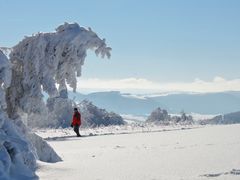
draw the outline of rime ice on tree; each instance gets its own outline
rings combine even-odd
[[[81,75],[81,69],[87,54],[87,49],[94,49],[97,56],[98,55],[110,57],[110,52],[111,48],[107,47],[105,43],[105,39],[101,39],[89,28],[88,30],[76,24],[70,24],[66,23],[58,27],[54,33],[40,33],[31,37],[27,37],[16,46],[14,47],[12,52],[10,55],[10,59],[14,66],[13,79],[9,90],[11,95],[8,99],[8,110],[9,116],[16,112],[18,107],[27,112],[37,112],[41,106],[39,107],[42,103],[42,90],[48,93],[49,97],[52,98],[58,96],[60,92],[67,90],[67,83],[75,92],[77,83],[76,77]],[[56,83],[60,85],[57,90]]]
[[[87,49],[94,49],[96,54],[100,54],[103,57],[110,57],[110,52],[111,48],[107,47],[104,40],[100,39],[90,28],[88,30],[76,24],[70,24],[66,23],[57,28],[56,32],[48,33],[39,33],[30,37],[27,37],[12,49],[9,62],[6,56],[0,51],[0,143],[0,178],[13,178],[8,175],[13,174],[22,173],[29,177],[34,176],[33,172],[36,164],[36,158],[48,162],[55,162],[60,159],[54,151],[43,139],[29,131],[23,123],[19,114],[19,110],[28,114],[40,112],[46,108],[43,98],[43,90],[47,93],[51,99],[61,95],[60,98],[67,97],[67,84],[76,91],[77,82],[76,77],[81,75],[81,69],[87,54]],[[20,171],[18,167],[22,167]],[[57,89],[56,84],[59,85]]]

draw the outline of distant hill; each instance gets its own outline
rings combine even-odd
[[[183,110],[187,112],[191,112],[203,114],[223,114],[232,112],[240,110],[240,92],[225,92],[221,93],[216,93],[194,94],[177,94],[165,96],[162,96],[153,98],[155,101],[164,104],[165,108],[166,106],[170,112],[174,113],[179,112]]]
[[[188,113],[192,112],[202,114],[226,114],[231,112],[235,112],[240,110],[240,92],[227,92],[215,93],[193,94],[182,93],[176,94],[171,94],[163,96],[159,95],[155,95],[153,96],[149,95],[145,96],[138,96],[130,94],[123,94],[117,91],[111,91],[109,92],[98,92],[85,95],[84,94],[69,92],[69,97],[77,101],[81,101],[85,99],[91,101],[96,105],[101,108],[121,114],[145,115],[149,115],[155,108],[160,107],[166,109],[170,113],[178,113],[183,110]]]
[[[208,120],[203,121],[200,123],[205,124],[235,124],[240,123],[240,111],[236,112],[230,113],[224,115],[220,115]]]
[[[85,99],[86,99],[94,103],[98,107],[106,109],[106,110],[115,112],[119,114],[127,114],[140,115],[144,115],[150,113],[150,112],[161,104],[151,99],[142,99],[131,97],[126,96],[120,93],[121,92],[112,91],[110,92],[101,92],[93,93],[86,95],[85,95],[78,93],[75,94],[71,92],[69,94],[69,98],[75,98],[76,101],[81,101]]]

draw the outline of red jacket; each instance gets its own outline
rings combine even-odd
[[[74,126],[78,125],[79,127],[81,124],[81,114],[79,112],[75,112],[72,118],[72,125]]]

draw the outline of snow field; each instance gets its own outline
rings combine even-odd
[[[161,131],[145,133],[138,133],[111,135],[86,136],[82,138],[70,137],[65,136],[58,138],[49,139],[50,144],[62,158],[64,162],[50,164],[39,162],[39,168],[37,173],[41,179],[54,179],[58,180],[80,179],[117,180],[124,179],[133,180],[137,179],[142,180],[152,179],[167,180],[181,180],[216,179],[226,179],[235,180],[239,179],[240,159],[239,155],[240,147],[240,125],[226,125],[224,126],[208,126],[204,128],[184,129],[177,129],[170,131]],[[44,134],[48,134],[47,130]],[[58,133],[58,132],[55,133],[55,137]]]

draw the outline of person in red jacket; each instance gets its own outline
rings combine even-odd
[[[71,127],[73,127],[75,132],[77,135],[77,137],[81,137],[80,133],[79,132],[79,128],[81,125],[81,115],[76,107],[75,109],[74,107],[74,113],[72,119]]]

